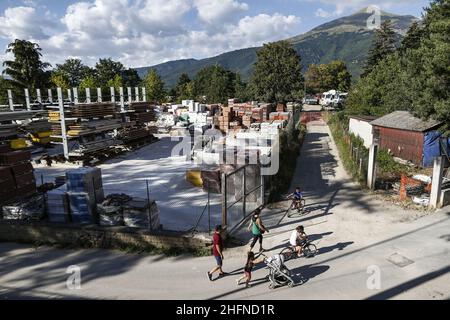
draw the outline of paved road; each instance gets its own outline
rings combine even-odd
[[[374,196],[361,191],[349,180],[340,163],[335,146],[324,123],[316,122],[309,125],[309,132],[299,158],[292,189],[299,184],[305,190],[309,215],[302,217],[287,218],[282,207],[264,211],[264,222],[272,230],[266,237],[264,246],[272,252],[279,252],[287,243],[290,232],[296,225],[304,224],[306,231],[319,247],[319,255],[314,258],[289,261],[287,265],[294,272],[296,280],[302,279],[306,282],[291,289],[285,288],[270,290],[264,279],[267,272],[262,266],[254,272],[254,286],[249,289],[236,286],[235,279],[240,276],[246,248],[240,247],[226,251],[225,268],[232,275],[210,283],[206,277],[206,271],[212,267],[213,261],[210,257],[196,258],[185,256],[170,258],[159,256],[135,255],[103,250],[59,250],[51,248],[33,248],[29,246],[13,244],[0,244],[0,298],[47,298],[146,299],[408,299],[450,299],[450,211],[442,211],[428,215],[415,211],[405,211],[387,204]],[[81,290],[68,290],[65,283],[67,276],[66,269],[74,264],[81,267]],[[243,231],[235,235],[245,241],[249,236]],[[376,285],[378,274],[380,288],[368,288],[367,283]]]

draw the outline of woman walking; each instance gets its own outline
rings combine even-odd
[[[269,232],[269,231],[263,224],[260,215],[261,211],[262,210],[258,209],[255,212],[254,217],[253,215],[251,222],[248,227],[248,230],[252,232],[253,236],[253,239],[249,251],[252,251],[255,244],[259,241],[260,248],[259,252],[263,252],[264,250],[262,246],[263,239],[263,235],[265,232]]]

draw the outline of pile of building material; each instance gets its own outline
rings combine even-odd
[[[152,136],[151,132],[146,128],[144,127],[127,127],[122,129],[121,129],[118,136],[123,142],[128,143],[138,140],[151,138]]]
[[[213,168],[211,169],[204,169],[201,171],[201,175],[202,185],[204,191],[208,191],[212,193],[216,193],[220,194],[221,192],[221,172],[219,168]]]
[[[111,194],[106,197],[102,204],[97,205],[99,216],[100,225],[105,226],[125,226],[137,228],[156,230],[160,228],[159,212],[155,201],[149,201],[145,199],[137,198],[133,198],[124,194]]]
[[[223,107],[222,110],[222,115],[217,118],[218,119],[218,123],[219,128],[221,131],[226,133],[229,132],[230,128],[230,122],[232,122],[234,118],[233,109],[233,107]]]
[[[131,121],[132,125],[129,125],[124,128],[120,129],[118,133],[118,138],[127,144],[130,143],[142,141],[146,141],[151,138],[153,138],[153,133],[157,132],[157,128],[153,125],[153,126],[148,125],[151,123],[153,124],[156,122],[157,118],[154,106],[147,102],[135,102],[130,105],[128,112],[128,116]]]
[[[159,210],[157,206],[155,201],[147,201],[146,199],[138,198],[132,198],[134,199],[127,203],[123,208],[123,214],[125,226],[136,228],[140,228],[149,230],[156,230],[160,229]]]
[[[101,172],[99,168],[84,167],[79,169],[73,170],[66,172],[67,184],[67,194],[69,199],[71,218],[73,223],[86,224],[94,223],[97,221],[96,212],[96,205],[104,200],[104,195]]]
[[[83,136],[77,141],[72,145],[68,156],[75,157],[80,157],[89,156],[95,153],[102,152],[111,148],[117,145],[120,141],[114,138],[111,134],[102,133],[94,136],[88,137]]]
[[[155,106],[154,106],[147,102],[135,102],[130,105],[129,111],[131,112],[130,115],[130,119],[139,123],[143,124],[156,121],[156,117]]]
[[[271,112],[269,116],[269,120],[274,121],[274,120],[289,121],[291,114],[290,112]]]
[[[13,151],[7,146],[0,146],[0,204],[19,198],[29,196],[35,194],[37,191],[36,186],[36,182],[32,165],[31,164],[31,153],[28,151]]]
[[[20,125],[14,124],[0,124],[0,139],[3,140],[14,137],[18,134],[17,130],[19,126]]]
[[[2,208],[3,219],[8,220],[19,220],[34,221],[38,221],[43,219],[45,215],[45,210],[44,195],[34,195],[32,196],[26,197],[19,200],[11,201],[6,204]]]
[[[83,121],[68,125],[69,130],[67,131],[67,135],[73,137],[78,137],[84,135],[111,130],[117,129],[122,127],[121,121],[118,119],[111,119],[109,120]]]
[[[47,198],[46,202],[47,212],[48,218],[51,223],[70,223],[71,221],[70,216],[70,212],[69,201],[67,193],[67,186],[63,184],[63,186],[53,190],[47,192]]]
[[[71,117],[81,118],[85,119],[100,118],[111,116],[115,116],[117,111],[117,106],[113,103],[90,103],[88,104],[78,104],[73,106],[71,111]]]

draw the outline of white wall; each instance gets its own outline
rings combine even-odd
[[[372,126],[369,122],[361,120],[350,118],[349,125],[349,132],[355,134],[353,135],[358,136],[364,140],[364,145],[366,148],[370,148],[370,147],[373,143],[373,139]]]

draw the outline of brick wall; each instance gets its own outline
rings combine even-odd
[[[184,233],[163,231],[159,232],[150,232],[122,227],[75,226],[57,225],[45,223],[33,223],[13,221],[0,221],[0,242],[36,243],[68,245],[86,248],[123,248],[129,246],[137,246],[144,249],[147,248],[172,249],[197,250],[211,246],[211,241],[208,236],[205,239],[194,237]]]

